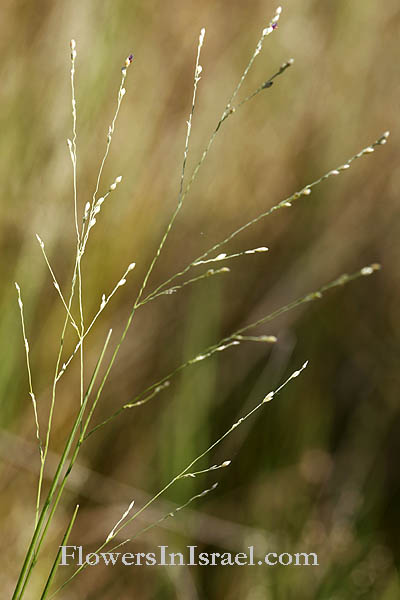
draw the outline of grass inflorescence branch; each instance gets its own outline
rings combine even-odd
[[[240,426],[257,412],[267,403],[277,396],[288,383],[295,378],[297,378],[308,365],[308,360],[301,367],[293,372],[278,388],[266,394],[258,404],[232,424],[223,434],[196,457],[178,474],[174,477],[159,491],[129,518],[127,518],[134,503],[132,501],[128,509],[122,516],[105,540],[94,552],[96,554],[102,551],[111,540],[116,538],[124,529],[134,521],[169,489],[178,481],[186,478],[195,476],[228,467],[232,461],[226,460],[222,464],[209,467],[196,472],[191,471],[192,467],[209,454],[213,449],[219,445]],[[155,522],[128,539],[109,550],[111,552],[149,529],[169,516],[175,516],[170,513],[156,522]],[[87,563],[83,563],[68,579],[63,585],[59,587],[51,597],[54,597],[58,592],[87,566]],[[204,491],[190,499],[187,503],[175,510],[175,513],[189,504],[192,500],[202,496],[216,488],[216,483],[209,489]]]
[[[323,294],[329,290],[344,285],[361,277],[370,275],[380,269],[380,264],[374,263],[359,270],[352,274],[344,274],[324,285],[317,290],[306,294],[266,315],[256,321],[244,326],[205,349],[192,358],[183,363],[171,372],[150,386],[129,402],[125,404],[118,409],[111,415],[91,430],[87,435],[87,437],[107,424],[120,415],[124,410],[138,407],[148,402],[169,386],[171,379],[177,375],[186,368],[211,357],[217,352],[221,352],[233,346],[237,346],[243,341],[251,341],[271,343],[275,343],[278,339],[274,336],[269,335],[259,336],[243,336],[244,333],[260,325],[267,323],[292,310],[302,305],[322,298]]]

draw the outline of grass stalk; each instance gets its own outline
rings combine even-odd
[[[77,431],[80,426],[85,409],[96,379],[110,339],[111,329],[105,343],[101,354],[98,360],[83,402],[69,434],[47,496],[43,506],[29,546],[26,555],[12,598],[12,600],[20,600],[22,596],[37,559],[37,556],[44,538],[42,534],[42,529],[49,509],[57,488],[61,475],[63,469],[73,444]],[[45,527],[46,532],[49,524],[49,520]]]
[[[160,292],[178,278],[183,276],[192,268],[204,262],[207,257],[213,252],[218,250],[248,228],[254,225],[274,212],[283,208],[289,208],[298,200],[304,196],[309,196],[312,189],[331,177],[336,176],[349,169],[352,163],[358,159],[373,152],[375,148],[379,147],[385,144],[389,136],[389,132],[385,132],[382,136],[350,158],[344,163],[334,169],[330,170],[320,177],[304,187],[257,216],[234,231],[223,240],[215,244],[188,264],[183,270],[176,273],[161,284],[140,303],[140,306],[147,303],[160,295]]]
[[[74,525],[79,507],[77,504],[64,535],[55,559],[51,570],[47,580],[42,594],[40,600],[44,600],[48,595],[52,582],[54,578],[59,565],[59,561],[61,554],[62,550],[62,546],[66,546],[73,526]]]
[[[169,386],[171,379],[180,373],[184,369],[210,357],[219,351],[224,350],[231,346],[240,344],[240,336],[244,333],[262,324],[269,322],[290,311],[304,304],[321,298],[324,293],[336,287],[342,286],[360,277],[369,275],[381,268],[377,263],[365,267],[349,275],[344,274],[322,286],[317,290],[306,294],[264,316],[256,321],[242,327],[227,336],[224,337],[214,344],[209,346],[194,357],[181,364],[175,369],[148,387],[142,392],[130,401],[119,408],[106,419],[100,423],[87,434],[86,438],[94,433],[109,423],[121,414],[124,410],[137,407],[145,404]]]
[[[95,554],[102,551],[107,544],[113,539],[118,536],[120,532],[135,520],[174,484],[179,480],[184,478],[189,474],[192,467],[208,454],[236,429],[267,403],[271,401],[291,380],[299,376],[303,370],[307,367],[309,361],[306,361],[301,368],[295,371],[275,390],[267,394],[257,405],[229,427],[222,435],[195,458],[177,475],[173,478],[126,521],[112,531],[112,536],[109,535],[105,541],[94,551]],[[87,563],[84,563],[52,594],[51,599],[85,568]],[[220,466],[229,466],[230,461],[227,461]],[[211,470],[215,470],[215,467],[203,470],[203,472],[207,472]],[[112,551],[123,544],[119,544],[109,551]],[[122,543],[125,543],[134,538],[130,538]],[[206,493],[212,490],[205,490]],[[145,530],[150,529],[149,525]],[[190,501],[185,504],[186,506]]]

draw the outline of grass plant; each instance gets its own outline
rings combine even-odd
[[[84,261],[93,228],[101,225],[102,208],[123,181],[119,174],[103,191],[104,168],[110,152],[118,117],[126,91],[125,84],[135,58],[130,53],[122,67],[115,111],[106,134],[106,142],[91,200],[86,202],[79,196],[77,170],[78,160],[78,114],[75,94],[76,42],[71,40],[72,137],[67,141],[72,165],[73,225],[76,238],[71,281],[67,290],[62,288],[41,236],[37,238],[53,284],[65,311],[51,387],[51,395],[47,421],[40,423],[30,361],[28,337],[20,286],[16,282],[28,376],[29,394],[33,407],[40,461],[39,466],[34,529],[13,595],[13,600],[31,597],[28,592],[31,578],[41,554],[56,512],[60,505],[68,478],[78,458],[80,450],[86,440],[124,412],[144,405],[169,388],[171,380],[183,370],[229,348],[247,343],[277,343],[277,338],[269,332],[256,336],[253,331],[299,306],[320,299],[327,291],[373,273],[380,268],[378,264],[366,265],[350,275],[343,274],[314,291],[300,297],[221,338],[181,364],[114,411],[97,425],[92,425],[92,419],[115,361],[137,313],[142,307],[165,295],[170,296],[207,278],[228,274],[231,268],[224,266],[238,257],[246,257],[267,252],[268,248],[263,246],[227,253],[223,248],[241,233],[276,211],[289,208],[300,199],[306,199],[322,182],[346,173],[355,161],[372,153],[387,142],[388,132],[342,163],[238,227],[234,231],[202,253],[149,292],[148,289],[153,271],[162,254],[166,241],[220,130],[243,106],[271,87],[293,64],[293,59],[287,60],[253,91],[239,100],[239,94],[267,39],[277,28],[281,13],[280,6],[268,25],[264,28],[246,67],[228,100],[206,145],[191,174],[186,174],[198,92],[202,74],[201,52],[205,39],[205,29],[200,32],[194,69],[192,102],[188,118],[176,207],[142,280],[121,335],[110,351],[113,330],[109,330],[90,379],[86,380],[86,351],[89,335],[114,296],[125,284],[136,265],[131,261],[108,295],[103,294],[98,309],[91,318],[86,314],[84,291]],[[188,464],[145,504],[137,509],[133,500],[96,551],[106,548],[152,504],[180,479],[196,477],[228,467],[231,460],[193,470],[195,466],[229,435],[274,397],[307,366],[306,362],[274,390],[266,394],[256,405],[233,424],[199,455],[188,460]],[[55,474],[47,493],[43,489],[44,476],[51,442],[59,382],[76,357],[79,357],[79,389],[70,393],[76,405],[76,415],[72,428],[66,436],[64,448]],[[66,581],[54,589],[52,585],[57,572],[60,555],[58,543],[51,569],[43,585],[40,599],[53,598],[72,579],[84,569],[85,565],[76,570]],[[214,490],[216,483],[153,523],[131,534],[112,548],[118,548]],[[59,544],[66,544],[79,514],[76,504]],[[76,342],[72,353],[65,352],[65,337],[70,327],[75,332]]]

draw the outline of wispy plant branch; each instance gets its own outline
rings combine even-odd
[[[270,343],[276,342],[275,336],[260,336],[256,337],[244,336],[242,334],[262,324],[269,322],[301,305],[321,298],[325,292],[336,287],[342,286],[360,277],[369,275],[378,270],[381,266],[375,263],[361,269],[350,275],[344,274],[332,281],[322,286],[316,291],[306,294],[291,302],[264,316],[256,321],[242,327],[208,347],[192,358],[182,364],[162,378],[147,388],[137,396],[127,403],[118,409],[109,417],[95,427],[88,433],[87,437],[107,424],[122,413],[124,410],[138,407],[153,399],[159,393],[165,390],[170,384],[170,380],[186,368],[211,357],[217,352],[220,352],[230,347],[239,345],[241,341],[262,341]]]
[[[269,402],[293,379],[299,376],[303,370],[307,367],[309,361],[306,361],[301,368],[293,372],[277,389],[266,394],[260,402],[252,409],[234,423],[215,441],[200,454],[189,463],[179,474],[174,477],[158,492],[129,518],[112,530],[105,540],[94,552],[96,554],[102,551],[108,543],[119,535],[121,531],[134,521],[172,486],[178,481],[185,478],[190,474],[192,467],[207,455],[227,437],[262,407]],[[88,565],[84,563],[53,593],[52,598]],[[110,550],[111,551],[132,540],[132,537]],[[214,470],[219,466],[213,466],[201,472],[207,472]],[[220,467],[229,467],[230,461],[225,461]],[[207,493],[216,487],[214,486],[209,490],[205,490],[202,494]],[[122,518],[123,520],[129,513],[129,509]],[[191,498],[185,505],[190,504]],[[144,528],[147,530],[153,525]],[[130,508],[134,505],[131,503]]]

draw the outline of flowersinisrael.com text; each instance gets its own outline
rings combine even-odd
[[[214,552],[210,553],[198,552],[197,546],[187,546],[184,552],[169,552],[168,546],[158,546],[156,552],[148,552],[126,553],[116,552],[84,553],[83,546],[61,546],[60,566],[72,565],[81,566],[85,564],[92,567],[101,564],[108,566],[113,566],[121,564],[127,566],[184,566],[232,566],[236,565],[241,566],[247,565],[252,566],[262,565],[271,566],[319,566],[317,553],[309,553],[301,552],[292,554],[288,553],[269,552],[261,557],[258,552],[255,558],[254,546],[249,546],[246,552],[233,553],[229,552]]]

